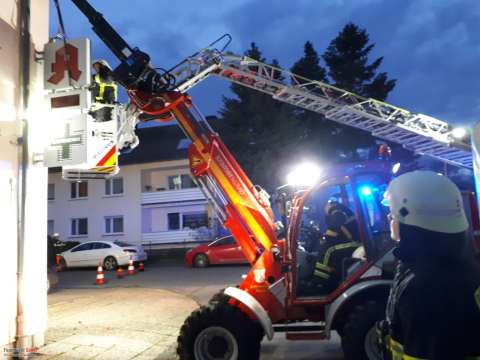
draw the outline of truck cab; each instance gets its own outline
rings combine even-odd
[[[291,219],[288,237],[287,261],[294,263],[290,278],[292,299],[299,301],[303,299],[322,298],[334,296],[336,290],[344,284],[348,284],[351,279],[357,279],[357,275],[363,272],[365,265],[383,258],[393,246],[387,218],[388,208],[382,205],[383,194],[391,177],[391,172],[375,164],[344,165],[328,171],[329,175],[320,180],[314,187],[300,194],[294,201],[291,211]],[[335,212],[341,214],[341,219],[334,219],[333,223],[340,220],[342,224],[333,224],[327,209],[332,205],[341,211]],[[375,278],[381,274],[370,272]]]

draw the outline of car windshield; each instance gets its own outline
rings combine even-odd
[[[134,245],[121,241],[117,241],[119,240],[115,241],[114,240],[114,244],[115,244],[121,247],[127,247],[134,246]]]

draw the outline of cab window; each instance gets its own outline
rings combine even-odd
[[[300,298],[325,296],[336,289],[345,279],[352,255],[361,242],[353,194],[351,184],[344,182],[337,182],[329,184],[323,184],[311,191],[303,204],[301,215],[296,255],[296,296]]]
[[[315,243],[319,241],[320,237],[328,230],[328,226],[326,222],[326,207],[329,202],[336,202],[345,206],[353,212],[356,218],[354,202],[352,194],[351,185],[347,183],[343,184],[337,184],[322,186],[314,190],[310,193],[308,198],[303,205],[298,242],[302,246],[308,251],[312,251],[316,247]],[[360,241],[360,239],[352,239],[356,241]]]
[[[357,177],[355,182],[360,205],[363,217],[364,227],[367,236],[366,243],[366,251],[368,259],[375,259],[378,255],[382,254],[386,247],[391,246],[392,242],[390,235],[389,223],[387,218],[388,210],[382,203],[384,193],[387,186],[386,182],[377,175],[368,174]]]

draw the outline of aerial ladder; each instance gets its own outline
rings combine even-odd
[[[426,115],[413,113],[407,110],[370,98],[366,98],[325,83],[308,79],[285,70],[271,66],[245,56],[225,54],[216,49],[207,48],[187,58],[170,72],[177,78],[176,91],[185,92],[209,76],[215,76],[265,93],[277,100],[321,114],[327,119],[369,132],[372,136],[399,144],[416,154],[429,156],[450,164],[472,169],[472,161],[470,140],[468,136],[455,137],[455,128],[445,122]]]
[[[318,299],[297,299],[291,296],[293,290],[292,280],[295,276],[295,245],[289,245],[298,234],[299,219],[307,191],[292,201],[292,214],[286,239],[279,239],[281,226],[275,222],[268,195],[263,189],[252,183],[222,141],[199,112],[186,92],[209,76],[217,76],[271,95],[275,99],[319,113],[334,121],[368,131],[373,135],[400,144],[416,153],[430,156],[452,164],[470,168],[472,161],[468,139],[456,139],[451,126],[444,122],[421,114],[416,114],[373,99],[367,99],[324,83],[310,80],[249,58],[226,54],[215,48],[223,41],[230,41],[226,35],[167,71],[159,72],[150,63],[150,57],[145,53],[128,45],[103,17],[85,0],[71,0],[91,22],[93,29],[119,60],[120,64],[113,71],[113,76],[126,90],[131,102],[142,114],[143,121],[153,120],[170,121],[174,118],[191,142],[188,149],[189,161],[192,176],[212,204],[221,222],[231,231],[252,267],[239,286],[227,288],[219,301],[212,303],[210,307],[201,309],[186,320],[180,334],[178,352],[181,359],[208,359],[220,355],[206,354],[215,346],[209,341],[216,339],[227,344],[219,358],[232,359],[253,359],[257,357],[262,336],[272,339],[275,325],[314,319],[323,323],[322,333],[291,337],[294,339],[329,339],[331,329],[341,328],[346,314],[336,315],[351,308],[349,301],[360,293],[386,296],[390,280],[381,278],[378,272],[367,276],[372,269],[381,267],[376,259],[364,262],[335,292]]]

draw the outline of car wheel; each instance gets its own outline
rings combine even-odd
[[[111,271],[116,269],[118,265],[118,264],[115,258],[111,256],[108,256],[104,261],[104,269],[107,271]]]
[[[209,265],[209,261],[207,255],[202,253],[195,255],[193,262],[194,267],[196,267],[203,268],[208,266]]]

